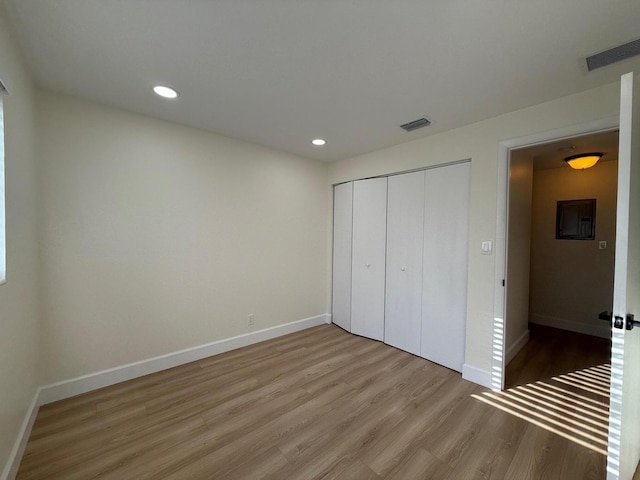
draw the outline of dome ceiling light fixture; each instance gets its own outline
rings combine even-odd
[[[578,170],[582,170],[590,168],[594,166],[600,159],[604,154],[599,152],[595,152],[593,153],[586,153],[574,155],[565,158],[564,161],[572,168]]]

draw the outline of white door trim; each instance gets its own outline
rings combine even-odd
[[[619,117],[613,116],[583,124],[565,127],[506,140],[499,143],[498,153],[497,214],[495,252],[494,319],[493,323],[492,350],[491,389],[501,391],[504,387],[504,375],[506,348],[504,341],[506,337],[505,300],[505,289],[502,283],[505,278],[507,251],[507,227],[510,150],[518,148],[522,148],[564,139],[607,131],[617,128],[619,124]]]

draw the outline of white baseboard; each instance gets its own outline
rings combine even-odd
[[[530,333],[528,329],[507,349],[505,361],[505,368],[517,354],[528,342],[530,338]]]
[[[491,372],[489,371],[478,368],[465,363],[463,366],[462,375],[463,379],[477,384],[491,389]]]
[[[611,327],[607,322],[601,321],[598,323],[585,323],[553,317],[535,314],[530,314],[529,321],[532,323],[580,333],[610,339],[611,331]]]
[[[40,388],[38,388],[26,413],[17,437],[6,464],[4,470],[0,476],[0,480],[14,480],[17,474],[20,463],[26,447],[26,445],[36,418],[39,407],[39,400]]]
[[[184,364],[253,344],[323,324],[331,323],[331,317],[328,313],[316,316],[221,340],[121,366],[44,386],[40,390],[38,406],[67,398],[94,390]]]

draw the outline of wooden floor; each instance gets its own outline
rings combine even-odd
[[[608,365],[610,361],[610,341],[611,340],[543,326],[535,324],[529,324],[530,340],[507,367],[505,386],[509,388],[543,379],[546,379],[569,372],[573,372],[604,364]]]
[[[577,362],[583,352],[568,349],[580,372],[571,377],[572,370],[553,369],[559,362],[553,353],[541,354],[541,348],[525,348],[508,371],[515,387],[497,394],[461,379],[460,374],[378,342],[354,336],[328,324],[41,407],[18,474],[18,479],[217,479],[331,479],[354,480],[381,479],[407,480],[418,479],[468,480],[481,479],[605,479],[605,456],[599,451],[602,428],[606,428],[606,356]],[[539,381],[540,373],[557,377]]]

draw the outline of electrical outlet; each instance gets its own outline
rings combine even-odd
[[[248,314],[248,323],[247,321],[248,326],[253,326],[255,323],[255,316],[252,312],[251,314]]]

